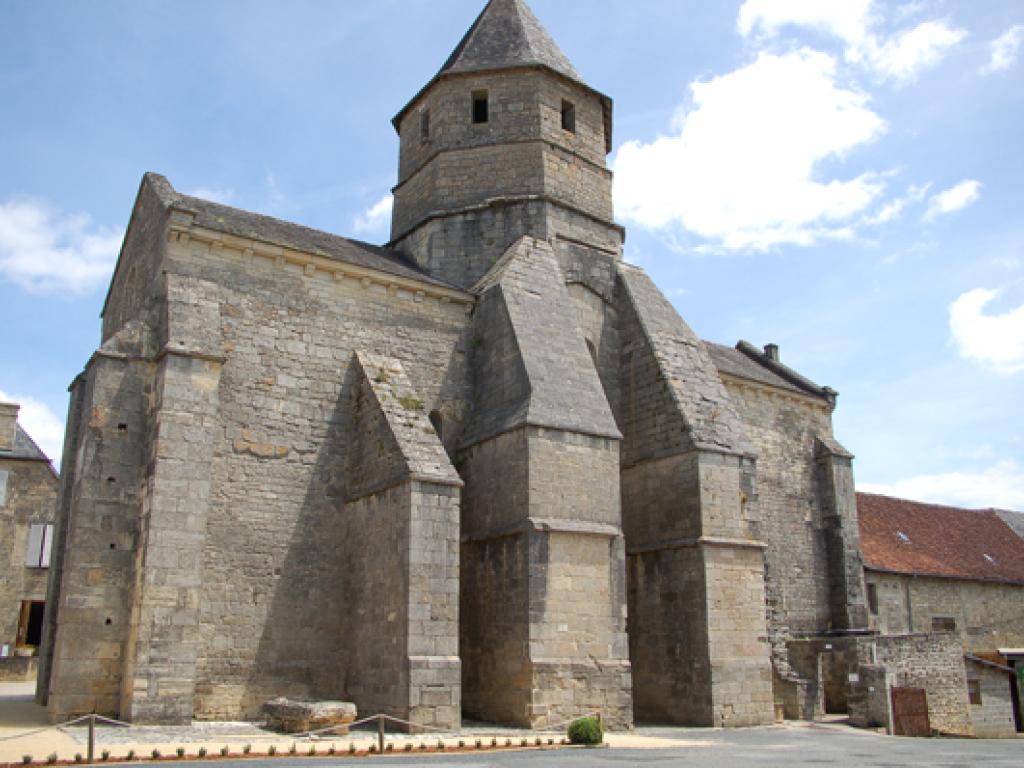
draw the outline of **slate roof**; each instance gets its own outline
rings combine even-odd
[[[1024,541],[992,510],[971,510],[899,499],[876,494],[856,493],[859,524],[865,567],[873,570],[915,575],[1024,584]]]
[[[461,289],[426,273],[411,259],[402,253],[278,219],[178,193],[163,176],[150,172],[145,175],[143,183],[150,183],[167,207],[193,214],[195,224],[201,227],[325,257],[390,274],[457,290]]]
[[[0,459],[38,460],[49,463],[50,459],[46,456],[32,439],[22,428],[19,423],[16,427],[16,435],[13,450],[6,450],[0,449]]]
[[[582,81],[581,77],[523,0],[490,0],[486,6],[440,70],[439,74],[500,69],[522,66],[543,65],[573,80]]]
[[[821,387],[785,365],[768,357],[764,352],[748,342],[740,341],[734,348],[706,341],[706,346],[717,369],[722,373],[802,394],[815,396],[833,402],[838,393],[827,387]]]

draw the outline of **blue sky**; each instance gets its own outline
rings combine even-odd
[[[779,343],[783,361],[841,393],[835,419],[837,437],[855,453],[858,487],[946,503],[1024,508],[1024,167],[1020,138],[1024,116],[1024,6],[1017,0],[887,2],[864,0],[533,0],[532,8],[590,84],[615,99],[616,214],[628,230],[626,257],[648,270],[697,333],[717,342]],[[98,344],[100,306],[140,178],[147,169],[164,173],[178,190],[378,243],[387,240],[388,190],[395,180],[398,148],[389,120],[439,67],[482,7],[483,0],[266,1],[8,0],[0,4],[0,264],[0,395],[23,402],[23,423],[57,459],[69,384]]]

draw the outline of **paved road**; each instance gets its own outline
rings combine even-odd
[[[589,766],[608,768],[619,766],[698,766],[702,768],[746,768],[767,766],[789,768],[809,766],[889,768],[923,767],[934,768],[1003,768],[1024,766],[1024,740],[999,740],[909,739],[888,737],[832,726],[807,726],[797,727],[696,732],[692,730],[680,731],[674,736],[691,744],[660,749],[624,749],[568,750],[425,756],[421,755],[336,760],[292,758],[285,762],[259,761],[206,763],[221,768],[327,768],[334,765],[422,766],[428,768],[512,768],[519,766],[534,768]],[[658,728],[657,737],[670,738],[673,732]]]

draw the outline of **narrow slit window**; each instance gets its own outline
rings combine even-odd
[[[575,108],[573,103],[563,99],[561,110],[561,122],[563,130],[567,131],[576,134],[576,127]]]
[[[420,117],[420,137],[423,142],[429,141],[430,137],[430,110],[422,110]]]
[[[974,679],[968,681],[968,692],[970,704],[974,706],[982,706],[982,697],[981,684],[980,680]]]
[[[871,614],[874,615],[878,615],[878,601],[877,588],[876,584],[870,583],[866,585],[867,589],[867,595],[868,607]]]
[[[486,124],[489,120],[489,97],[487,91],[475,91],[472,95],[472,115],[474,124]]]

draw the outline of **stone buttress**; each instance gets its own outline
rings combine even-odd
[[[545,242],[522,238],[479,285],[473,337],[474,407],[459,450],[458,465],[466,484],[462,520],[461,646],[464,669],[464,709],[471,718],[543,727],[596,709],[614,727],[632,723],[631,687],[625,628],[625,569],[618,489],[619,435],[576,321],[576,314],[551,247]]]
[[[754,457],[742,425],[706,349],[647,276],[624,264],[619,271],[623,342],[621,347],[622,509],[628,561],[630,657],[633,665],[635,709],[638,720],[710,726],[760,725],[772,722],[772,681],[765,622],[764,545],[752,537],[749,524],[755,506]]]

